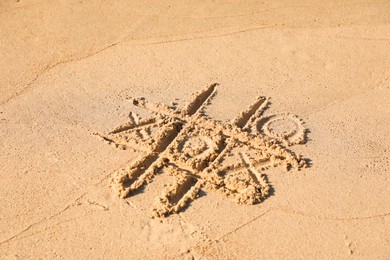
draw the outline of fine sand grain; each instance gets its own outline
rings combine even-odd
[[[0,259],[36,258],[97,259],[251,259],[265,258],[288,259],[390,259],[390,1],[246,1],[241,3],[196,1],[176,2],[154,1],[78,1],[0,0]]]

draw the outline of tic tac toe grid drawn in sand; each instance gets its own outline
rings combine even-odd
[[[305,142],[305,129],[302,121],[294,115],[286,113],[263,117],[263,113],[267,108],[269,101],[266,97],[260,97],[236,118],[229,123],[223,123],[215,120],[205,115],[205,109],[216,94],[217,83],[207,86],[203,91],[193,94],[184,108],[180,109],[158,104],[149,103],[144,99],[132,99],[133,105],[149,110],[151,115],[142,119],[130,111],[130,121],[115,128],[107,134],[97,134],[101,139],[121,149],[134,149],[144,151],[144,156],[130,164],[115,171],[111,180],[111,186],[116,194],[122,198],[131,196],[144,185],[152,181],[153,177],[163,170],[176,178],[174,182],[165,186],[162,195],[157,200],[152,211],[154,216],[160,217],[179,212],[196,198],[200,190],[216,192],[234,200],[240,204],[255,204],[260,202],[268,196],[270,188],[263,173],[268,167],[283,166],[287,169],[294,168],[299,169],[305,165],[304,160],[284,147]]]

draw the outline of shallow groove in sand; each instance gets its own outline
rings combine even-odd
[[[292,121],[295,127],[290,135],[277,135],[268,131],[258,131],[259,120],[264,123],[272,122],[275,116],[262,117],[263,112],[268,106],[268,99],[261,96],[235,119],[230,123],[222,123],[205,115],[204,111],[216,94],[218,84],[215,83],[192,95],[184,108],[170,108],[161,104],[151,104],[142,99],[132,99],[133,105],[148,109],[151,115],[145,118],[134,120],[139,117],[130,113],[130,121],[118,126],[106,134],[98,134],[104,141],[118,148],[141,150],[145,152],[145,156],[115,171],[111,180],[110,184],[116,194],[122,198],[134,195],[146,184],[152,181],[155,175],[164,169],[175,178],[174,182],[166,186],[161,196],[157,199],[152,211],[153,217],[162,217],[179,212],[189,205],[191,201],[197,198],[198,192],[202,189],[219,193],[241,204],[257,204],[269,196],[270,187],[262,173],[268,168],[282,165],[287,169],[294,168],[298,169],[305,166],[305,160],[283,147],[305,142],[305,129],[302,121],[295,116],[288,114],[280,114],[276,117],[285,121]]]

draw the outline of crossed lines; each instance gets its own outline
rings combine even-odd
[[[258,97],[252,104],[230,123],[219,122],[207,116],[205,110],[216,94],[218,84],[214,83],[203,90],[192,95],[189,102],[181,109],[169,107],[161,104],[154,104],[138,98],[132,98],[133,105],[149,110],[151,115],[141,119],[135,114],[129,113],[130,121],[115,128],[106,135],[98,134],[104,141],[122,149],[134,148],[144,152],[145,156],[115,171],[111,180],[111,186],[120,198],[124,198],[134,195],[146,184],[152,181],[155,175],[163,171],[175,177],[175,181],[165,186],[161,196],[157,199],[151,214],[156,217],[161,217],[178,212],[189,205],[189,201],[195,200],[201,190],[217,192],[242,204],[256,204],[268,197],[270,188],[262,172],[268,168],[283,165],[287,168],[300,168],[305,165],[301,158],[280,145],[281,141],[290,139],[302,141],[304,132],[299,130],[303,127],[292,117],[298,129],[274,135],[269,127],[270,122],[280,119],[280,114],[278,118],[267,117],[265,121],[261,116],[268,105],[268,99],[264,97]],[[266,127],[265,131],[259,130],[259,122]]]

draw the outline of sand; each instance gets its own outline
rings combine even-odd
[[[390,259],[390,74],[390,2],[331,1],[306,2],[301,0],[234,3],[212,2],[137,2],[5,0],[0,2],[0,198],[0,258],[68,258],[249,259],[268,258],[287,259],[350,259]]]

